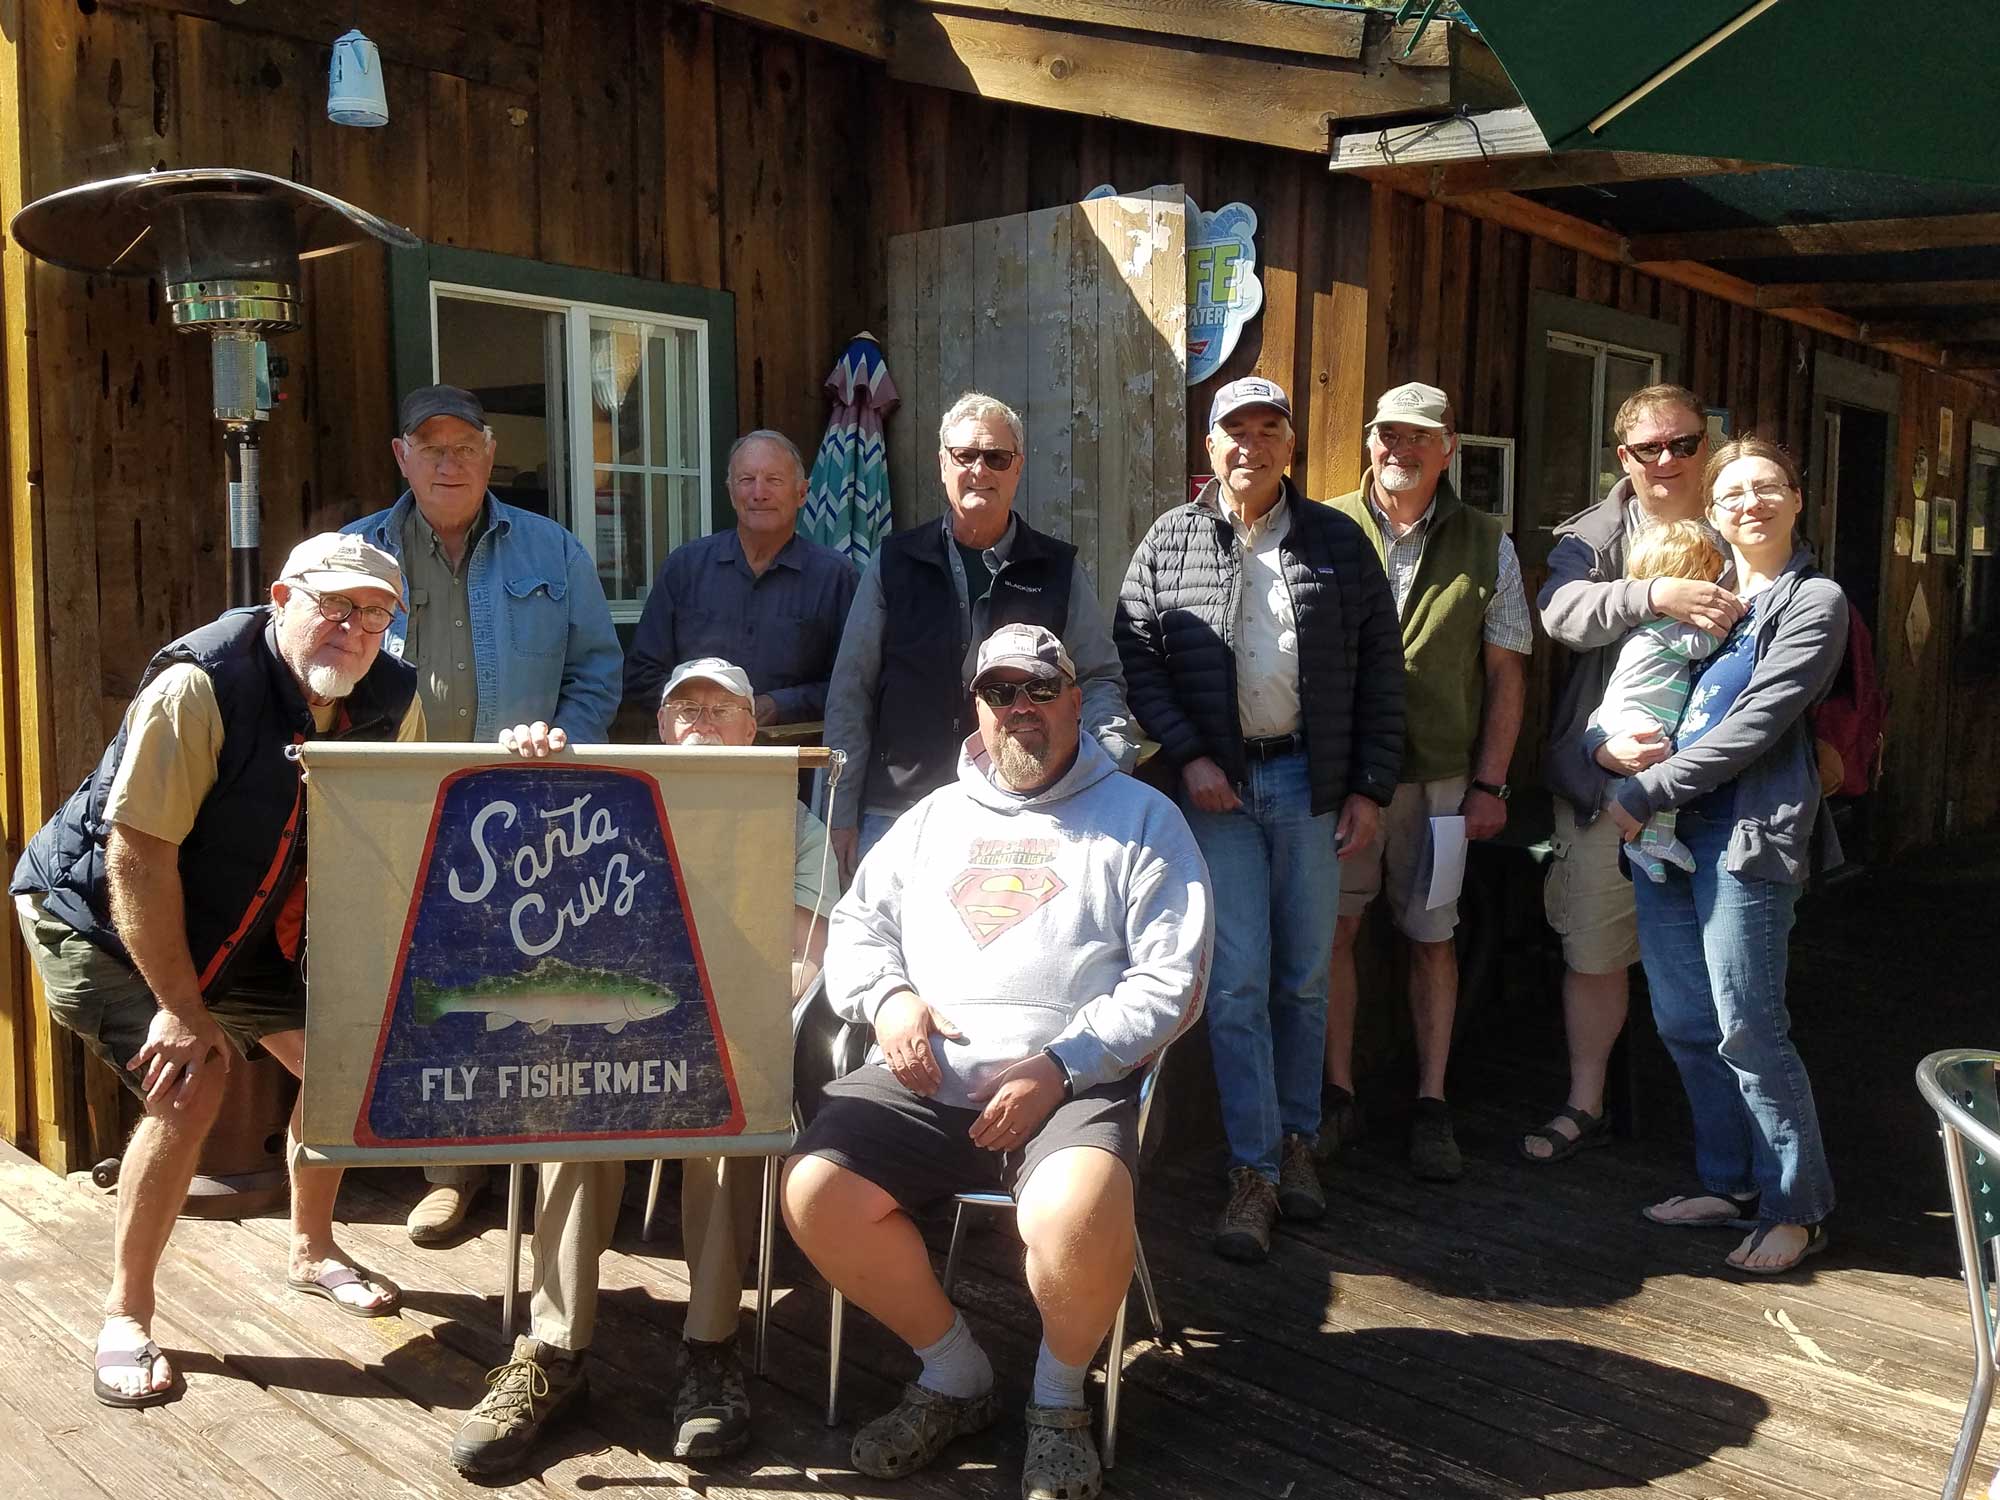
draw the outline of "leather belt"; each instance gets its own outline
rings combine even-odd
[[[1304,739],[1302,733],[1295,731],[1290,734],[1257,738],[1246,737],[1243,741],[1246,757],[1258,761],[1266,761],[1304,748]]]

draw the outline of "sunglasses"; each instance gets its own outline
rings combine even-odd
[[[1680,459],[1692,458],[1705,440],[1706,433],[1693,433],[1662,441],[1624,445],[1626,452],[1647,465],[1656,462],[1667,452]]]
[[[1021,683],[993,683],[973,688],[975,695],[993,709],[1002,710],[1009,708],[1015,701],[1017,694],[1025,694],[1029,702],[1037,705],[1050,703],[1059,696],[1063,688],[1063,682],[1051,679],[1035,679]]]
[[[969,469],[982,462],[990,472],[1004,472],[1011,468],[1019,456],[1015,451],[969,447],[954,447],[945,450],[953,462],[962,469]]]

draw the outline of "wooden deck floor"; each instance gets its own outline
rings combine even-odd
[[[1682,1147],[1668,1141],[1588,1154],[1551,1173],[1509,1159],[1520,1110],[1496,1069],[1459,1112],[1472,1169],[1457,1188],[1425,1188],[1408,1179],[1387,1132],[1343,1157],[1325,1224],[1285,1232],[1262,1270],[1227,1267],[1204,1248],[1219,1193],[1205,1155],[1155,1162],[1142,1193],[1142,1232],[1177,1341],[1130,1348],[1115,1494],[1304,1498],[1600,1496],[1647,1490],[1691,1500],[1879,1500],[1937,1493],[1971,1366],[1946,1220],[1922,1217],[1845,1232],[1803,1284],[1744,1284],[1706,1274],[1734,1237],[1656,1229],[1633,1207],[1679,1185]],[[473,1493],[445,1459],[451,1433],[495,1361],[503,1236],[490,1205],[478,1235],[444,1253],[413,1249],[400,1230],[413,1172],[351,1173],[341,1203],[347,1248],[407,1288],[402,1318],[357,1320],[282,1286],[283,1222],[181,1223],[165,1262],[157,1335],[189,1378],[183,1400],[145,1413],[106,1412],[89,1399],[88,1362],[106,1272],[111,1202],[0,1149],[0,1496],[366,1497]],[[959,1445],[949,1466],[894,1484],[865,1480],[846,1467],[847,1433],[821,1423],[827,1299],[794,1260],[782,1259],[768,1380],[752,1383],[758,1434],[751,1453],[696,1474],[665,1457],[662,1440],[684,1277],[671,1216],[648,1247],[637,1243],[637,1173],[622,1234],[607,1264],[589,1418],[552,1443],[542,1467],[503,1492],[522,1496],[690,1491],[713,1496],[1010,1496],[1017,1493],[1018,1422]],[[1009,1232],[976,1234],[960,1298],[1008,1388],[1025,1392],[1037,1335]],[[848,1331],[848,1406],[866,1415],[887,1402],[912,1362],[864,1317]]]

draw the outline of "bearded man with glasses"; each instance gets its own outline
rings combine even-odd
[[[385,636],[386,650],[415,667],[432,741],[491,743],[503,727],[540,722],[581,743],[606,741],[619,703],[623,657],[596,567],[578,539],[553,519],[503,503],[489,489],[497,445],[478,397],[458,387],[433,384],[404,397],[392,450],[409,488],[395,504],[344,527],[395,557],[409,578],[408,609],[393,620]],[[458,1231],[470,1204],[488,1181],[488,1167],[427,1168],[430,1188],[413,1208],[406,1224],[413,1243],[444,1244]]]
[[[939,471],[949,510],[940,520],[906,528],[887,539],[863,576],[845,627],[826,698],[825,743],[846,753],[853,771],[837,787],[829,821],[835,850],[847,875],[900,814],[952,779],[960,747],[975,725],[969,688],[977,644],[1004,624],[1033,624],[1057,634],[1076,665],[1084,727],[1125,771],[1137,762],[1138,742],[1130,727],[1119,659],[1093,588],[1073,546],[1038,532],[1011,511],[1025,456],[1024,426],[1010,406],[975,391],[961,396],[945,414],[940,427]]]
[[[1560,524],[1537,606],[1550,637],[1575,654],[1546,739],[1545,782],[1555,794],[1553,856],[1544,887],[1549,925],[1562,937],[1565,962],[1562,997],[1571,1070],[1566,1104],[1548,1123],[1524,1135],[1518,1149],[1530,1161],[1553,1161],[1610,1141],[1604,1089],[1609,1058],[1625,1021],[1629,999],[1628,968],[1640,958],[1632,884],[1618,867],[1619,832],[1601,813],[1611,772],[1593,756],[1585,736],[1615,669],[1619,644],[1631,630],[1664,616],[1723,638],[1745,609],[1727,583],[1677,578],[1627,579],[1628,547],[1641,531],[1657,523],[1705,518],[1701,480],[1708,453],[1706,422],[1699,397],[1682,386],[1658,383],[1628,396],[1612,422],[1624,475],[1603,501]],[[1603,758],[1628,777],[1668,757],[1672,747],[1660,731],[1621,734],[1606,743]]]
[[[267,1053],[298,1076],[304,1052],[305,809],[302,775],[291,749],[307,739],[422,741],[426,724],[411,668],[379,649],[403,586],[395,559],[357,538],[328,532],[303,541],[289,556],[266,605],[238,608],[163,647],[150,662],[121,727],[94,771],[30,842],[8,888],[54,1020],[70,1029],[143,1100],[144,1115],[123,1156],[109,1291],[94,1364],[93,1395],[107,1407],[142,1408],[174,1398],[183,1384],[152,1338],[155,1275],[236,1059]],[[289,1285],[360,1317],[395,1313],[396,1289],[350,1264],[334,1243],[331,1218],[341,1171],[293,1165]]]

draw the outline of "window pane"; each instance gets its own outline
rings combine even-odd
[[[646,476],[628,473],[615,473],[599,467],[595,472],[594,550],[600,581],[609,600],[637,600],[650,578],[646,548],[644,499]]]
[[[680,462],[687,467],[697,466],[703,448],[700,426],[701,414],[698,334],[693,330],[678,330],[676,339],[680,369],[678,385],[679,400],[680,450],[685,456]],[[714,458],[719,468],[722,455],[718,453]]]
[[[676,335],[672,329],[651,330],[646,347],[648,394],[647,416],[653,464],[657,466],[678,467],[685,461],[681,455],[677,424],[670,423],[669,415],[678,399],[674,383],[678,373],[678,361],[672,359],[670,346]]]
[[[566,449],[560,359],[561,313],[440,293],[437,303],[437,365],[440,381],[472,391],[481,400],[496,438],[496,458],[491,484],[499,499],[538,513],[560,517],[565,514]]]
[[[1657,362],[1607,351],[1605,358],[1603,415],[1596,464],[1596,487],[1593,498],[1607,494],[1624,473],[1616,454],[1617,438],[1612,426],[1618,409],[1629,396],[1656,381]]]
[[[643,331],[637,323],[592,317],[589,337],[593,424],[593,453],[598,463],[645,463],[639,375],[643,348]]]
[[[1592,409],[1596,361],[1594,356],[1552,344],[1547,353],[1543,428],[1533,502],[1534,525],[1546,530],[1592,503],[1599,496],[1591,491],[1596,443],[1597,413]]]

